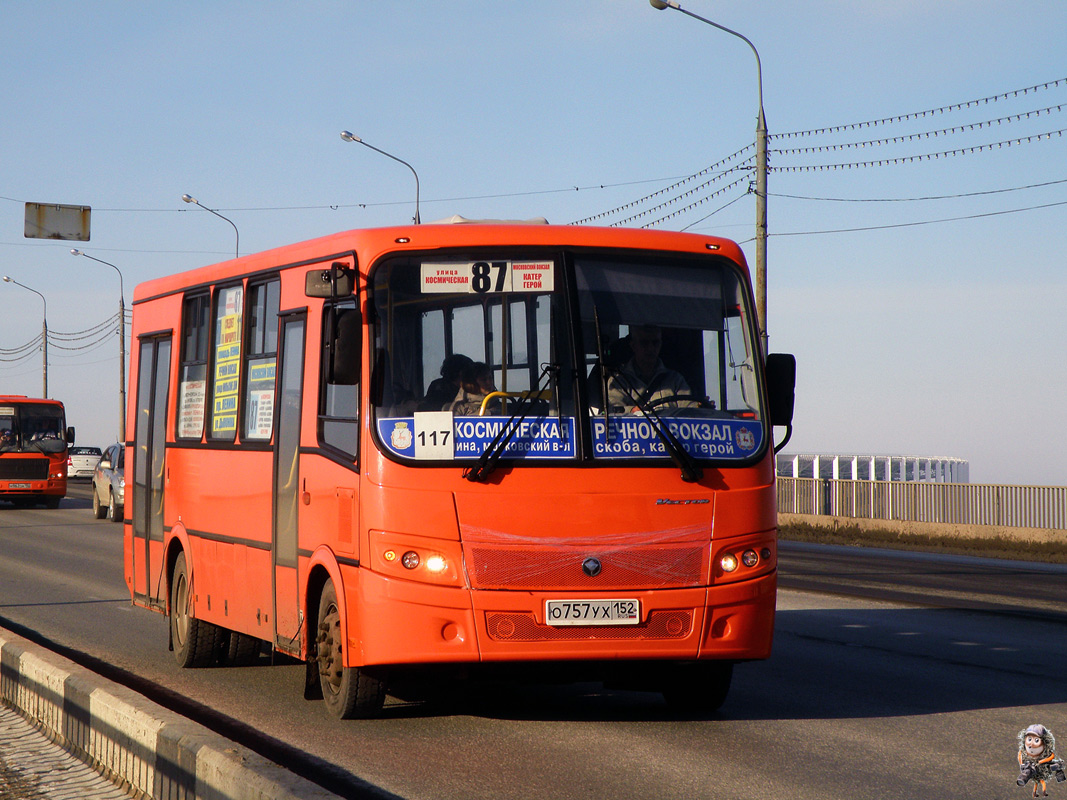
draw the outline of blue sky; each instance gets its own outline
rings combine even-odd
[[[742,167],[753,140],[757,107],[755,59],[743,41],[674,11],[656,11],[644,0],[349,2],[17,3],[0,4],[0,62],[5,80],[0,105],[0,271],[46,295],[50,330],[71,335],[92,330],[117,311],[117,277],[111,268],[69,255],[70,244],[23,238],[25,201],[91,205],[93,238],[79,248],[122,269],[129,303],[135,283],[232,256],[235,231],[222,220],[179,199],[187,192],[234,221],[244,253],[346,229],[404,222],[414,213],[414,179],[404,166],[338,137],[345,128],[412,164],[420,177],[423,221],[452,216],[619,222],[694,231],[735,238],[753,262],[755,205]],[[1058,416],[1064,411],[1067,280],[1067,138],[1036,136],[1067,129],[1067,6],[1062,0],[893,2],[688,0],[683,7],[746,35],[760,51],[771,150],[768,211],[768,326],[772,350],[796,353],[799,368],[796,426],[788,451],[927,455],[966,458],[974,481],[1067,485]],[[97,342],[86,350],[50,351],[49,394],[65,400],[82,444],[106,445],[117,435],[117,342],[72,337],[66,343]],[[39,298],[1,283],[0,359],[40,333]],[[0,390],[38,395],[41,385],[40,355],[0,363]]]

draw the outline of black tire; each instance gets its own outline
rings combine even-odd
[[[244,667],[252,665],[259,655],[261,648],[261,639],[237,632],[230,632],[227,648],[224,658],[224,663],[229,666]]]
[[[107,519],[112,522],[122,523],[123,519],[123,510],[121,505],[116,504],[113,493],[110,489],[109,491],[109,504],[107,508]]]
[[[717,662],[713,661],[680,665],[671,672],[667,683],[661,691],[670,708],[678,713],[689,714],[709,714],[718,710],[727,698],[732,680],[733,662]]]
[[[58,496],[49,496],[45,498],[44,503],[45,507],[51,509],[55,509],[59,508],[60,504],[62,498]]]
[[[95,519],[104,519],[108,512],[108,507],[104,506],[100,503],[99,494],[97,488],[94,483],[93,488],[92,506]]]
[[[319,679],[325,704],[330,714],[340,719],[371,718],[379,715],[385,700],[385,683],[380,677],[369,674],[366,669],[343,666],[343,644],[345,638],[341,630],[339,608],[335,589],[331,581],[327,581],[323,589],[318,612],[318,636],[315,650],[319,671]]]
[[[190,614],[191,596],[191,589],[185,554],[183,552],[178,555],[171,582],[170,611],[170,632],[174,655],[177,662],[182,668],[208,666],[215,660],[218,627],[197,619]]]

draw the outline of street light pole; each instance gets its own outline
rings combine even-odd
[[[43,383],[42,396],[47,399],[48,397],[48,368],[47,345],[48,341],[47,324],[47,301],[43,294],[7,276],[3,276],[3,281],[12,283],[37,295],[41,298],[44,305],[42,335],[42,379]]]
[[[226,221],[234,228],[236,236],[236,240],[235,257],[239,257],[239,230],[232,220],[224,216],[217,211],[201,204],[196,198],[188,194],[183,194],[181,199],[185,202],[197,205],[205,210]]]
[[[416,203],[414,219],[414,224],[420,224],[419,205],[419,181],[417,173],[410,164],[395,156],[367,143],[360,138],[347,131],[341,131],[340,136],[345,142],[354,142],[359,143],[406,166],[411,170],[415,178],[416,186]]]
[[[89,255],[78,249],[71,249],[70,254],[77,256],[83,256],[89,259],[113,268],[118,274],[120,283],[119,324],[118,328],[120,349],[119,368],[119,441],[125,443],[126,439],[125,428],[126,394],[125,365],[126,350],[125,345],[125,317],[123,276],[121,270],[114,264]]]
[[[675,0],[648,0],[653,7],[659,10],[671,8],[743,40],[751,49],[756,59],[758,90],[758,111],[756,135],[756,258],[755,291],[761,343],[764,355],[768,351],[766,308],[766,250],[767,228],[767,130],[764,111],[761,61],[757,50],[748,38],[735,31],[682,8]]]

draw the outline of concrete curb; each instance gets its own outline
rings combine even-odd
[[[164,708],[133,692],[5,630],[0,629],[0,700],[33,721],[69,752],[144,796],[152,798],[203,798],[207,800],[327,800],[335,795],[194,722]]]

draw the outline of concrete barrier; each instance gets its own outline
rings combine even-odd
[[[112,682],[6,630],[0,628],[0,699],[37,725],[62,747],[120,784],[152,799],[199,798],[206,800],[326,800],[337,796],[194,722],[156,704],[137,693]]]

